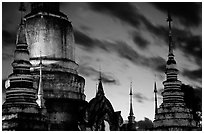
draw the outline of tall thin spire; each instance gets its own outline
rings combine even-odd
[[[155,80],[154,87],[155,99],[155,114],[159,113],[158,112],[157,101],[157,91],[156,82]]]
[[[41,51],[40,52],[40,57],[39,70],[39,74],[40,72],[39,76],[39,80],[38,93],[38,97],[37,102],[40,108],[43,108],[44,106],[43,92],[42,81],[42,64]]]
[[[168,12],[168,16],[167,20],[169,28],[169,55],[173,55],[173,48],[172,35],[171,24],[173,20],[172,21],[171,15],[169,9]]]
[[[130,88],[130,95],[129,93],[130,97],[130,111],[129,115],[131,116],[135,115],[133,114],[132,101],[132,83],[131,81]]]
[[[132,100],[132,81],[130,84],[130,95],[129,93],[130,97],[130,112],[128,118],[128,123],[129,127],[128,128],[130,129],[127,129],[131,131],[132,130],[137,130],[135,128],[137,127],[133,124],[135,124],[135,118],[133,113]]]

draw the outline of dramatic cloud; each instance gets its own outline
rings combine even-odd
[[[187,57],[191,56],[195,58],[195,60],[197,60],[198,65],[202,66],[201,65],[202,57],[202,43],[201,36],[194,35],[190,35],[182,36],[181,37],[181,33],[177,38],[177,42],[175,43],[177,43],[179,48],[183,51],[184,51],[184,52]],[[182,34],[183,35],[185,34]]]
[[[164,12],[167,13],[167,9],[169,9],[171,12],[172,16],[176,16],[180,21],[181,23],[187,27],[192,26],[197,26],[201,24],[202,16],[201,12],[202,8],[202,3],[200,2],[165,2],[159,3],[161,2],[154,2],[156,3],[152,3],[155,7]]]
[[[133,94],[133,98],[135,98],[139,103],[143,103],[145,101],[149,99],[143,95],[144,94],[137,92],[139,93],[135,93]]]
[[[162,26],[154,26],[146,17],[139,13],[139,12],[136,7],[137,6],[133,6],[132,3],[104,3],[106,2],[101,3],[97,2],[98,3],[89,3],[90,7],[95,11],[109,15],[110,15],[117,18],[123,22],[125,22],[137,29],[140,28],[140,27],[143,23],[147,30],[155,35],[159,35],[163,37],[168,37],[168,35],[167,28],[165,28]]]
[[[81,32],[77,30],[74,31],[75,41],[76,43],[85,47],[89,48],[93,48],[94,46],[94,40],[88,36]]]
[[[191,71],[189,70],[185,70],[182,72],[183,76],[185,76],[192,80],[193,80],[197,81],[202,82],[202,69],[199,69]]]
[[[138,48],[145,49],[146,48],[149,43],[149,42],[140,35],[138,33],[134,33],[136,34],[133,34],[133,40],[136,45],[140,47]]]
[[[137,29],[140,28],[141,24],[143,24],[146,28],[146,29],[152,36],[165,40],[166,44],[165,45],[169,44],[168,43],[168,26],[153,25],[148,19],[141,14],[139,12],[136,7],[131,4],[133,3],[89,3],[90,7],[95,11],[116,17],[117,18],[123,22],[125,22]],[[202,7],[201,3],[151,3],[154,5],[158,8],[166,11],[168,4],[173,11],[172,13],[178,17],[179,17],[182,22],[186,24],[186,26],[191,25],[199,25],[201,22],[201,7]],[[173,27],[173,34],[175,35],[174,39],[176,43],[176,47],[181,49],[186,55],[199,59],[195,59],[195,62],[199,65],[201,65],[201,55],[202,51],[201,50],[202,45],[201,37],[199,36],[194,35],[188,30],[181,30]],[[133,35],[133,41],[140,46],[146,46],[143,44],[147,44],[147,43],[143,38],[136,36],[135,38]]]
[[[180,49],[185,55],[185,56],[190,58],[192,57],[194,58],[194,62],[201,66],[202,58],[202,43],[201,36],[195,35],[194,35],[188,30],[181,30],[177,28],[173,28],[172,30],[173,34],[173,39],[174,47]],[[165,45],[168,45],[168,27],[158,26],[156,27],[152,25],[152,24],[147,21],[146,22],[147,30],[149,30],[150,34],[151,32],[153,36],[159,37],[165,41],[166,42]]]
[[[82,75],[87,76],[85,77],[90,77],[94,80],[100,79],[99,78],[99,71],[98,71],[95,69],[91,67],[85,65],[81,65],[79,69],[79,73]],[[102,80],[103,83],[105,84],[114,85],[118,85],[120,84],[119,80],[115,78],[112,74],[108,73],[105,73],[101,72]]]
[[[76,39],[76,43],[80,45],[84,49],[88,51],[88,52],[93,51],[97,50],[95,49],[100,49],[104,51],[105,52],[118,54],[117,55],[120,57],[130,61],[131,62],[136,65],[144,66],[157,71],[160,72],[162,71],[161,66],[164,66],[166,62],[163,58],[159,57],[145,57],[141,55],[130,46],[124,42],[123,41],[119,41],[111,42],[95,39],[94,39],[83,33],[79,31],[76,31],[75,33]]]
[[[101,13],[104,13],[109,14],[118,18],[123,21],[128,23],[134,27],[136,27],[140,26],[141,22],[139,19],[141,19],[142,16],[141,15],[137,13],[137,8],[136,8],[129,3],[126,3],[122,2],[124,3],[119,2],[115,3],[111,2],[105,3],[107,2],[98,3],[100,2],[96,2],[94,3],[89,3],[89,4],[91,8],[92,9]]]

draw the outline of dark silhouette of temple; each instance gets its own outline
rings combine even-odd
[[[115,112],[110,102],[106,97],[103,88],[102,81],[102,77],[100,76],[99,80],[98,89],[95,97],[92,99],[90,101],[84,109],[83,114],[84,112],[84,117],[80,124],[81,130],[87,131],[85,130],[98,131],[103,131],[107,130],[112,131],[119,131],[123,123],[123,120],[121,116],[121,112],[119,111]]]

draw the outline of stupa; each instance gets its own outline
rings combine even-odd
[[[169,48],[168,59],[166,65],[166,69],[165,73],[166,75],[166,79],[163,83],[164,87],[164,89],[162,93],[163,99],[163,103],[159,106],[158,110],[157,107],[155,110],[155,119],[153,123],[154,125],[154,130],[161,131],[179,131],[194,130],[196,126],[196,124],[194,120],[193,121],[193,116],[190,109],[187,108],[184,101],[184,92],[181,91],[181,87],[182,83],[181,81],[177,79],[178,71],[177,67],[176,66],[176,62],[174,58],[173,49],[172,34],[171,25],[172,19],[169,12],[168,12],[168,16],[167,20],[169,25]],[[155,89],[155,95],[157,91]],[[155,108],[157,105],[158,104],[155,104]]]

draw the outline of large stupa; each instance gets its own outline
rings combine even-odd
[[[170,14],[168,14],[168,18],[167,19],[169,26],[169,48],[168,59],[166,65],[166,69],[165,73],[166,75],[166,79],[163,83],[164,87],[164,89],[162,93],[163,98],[163,102],[159,107],[157,110],[157,104],[155,104],[156,109],[155,110],[155,119],[153,125],[154,123],[154,130],[161,131],[185,131],[194,130],[196,126],[196,124],[194,120],[193,121],[193,116],[191,111],[190,109],[186,107],[184,100],[184,92],[182,92],[181,87],[182,83],[181,81],[177,79],[178,71],[177,67],[176,66],[176,62],[174,58],[172,37],[171,24],[172,20]],[[155,94],[158,91],[154,90]]]

